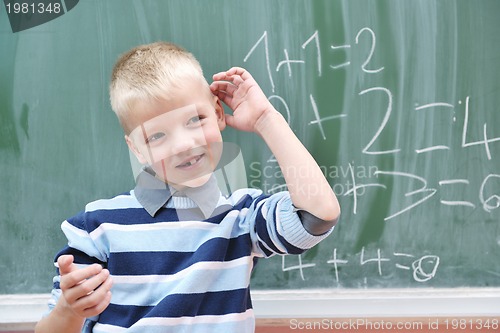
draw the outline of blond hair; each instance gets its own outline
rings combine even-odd
[[[161,98],[168,100],[174,98],[172,91],[176,88],[180,88],[182,83],[189,79],[201,79],[208,86],[203,76],[203,72],[199,63],[193,55],[178,45],[166,42],[157,42],[138,46],[123,54],[117,61],[112,72],[110,87],[110,99],[111,105],[127,135],[132,130],[126,120],[132,116],[134,102],[146,102]]]

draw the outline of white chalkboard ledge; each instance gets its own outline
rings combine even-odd
[[[500,288],[491,288],[463,289],[391,289],[357,290],[313,289],[283,291],[279,290],[256,291],[252,292],[254,308],[257,319],[276,318],[354,318],[371,317],[375,318],[414,317],[495,317],[500,316]],[[48,294],[32,294],[28,295],[0,295],[0,331],[27,331],[32,330],[47,308]]]
[[[0,295],[0,331],[28,331],[32,330],[37,322],[47,310],[47,304],[50,294],[28,294],[26,295]]]
[[[370,317],[374,318],[395,317],[493,317],[500,316],[500,288],[465,288],[451,289],[386,289],[344,290],[326,289],[278,291],[259,291],[253,292],[254,307],[257,318],[357,318]]]

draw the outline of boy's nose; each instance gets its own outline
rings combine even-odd
[[[171,150],[172,155],[178,155],[183,153],[188,152],[193,149],[206,145],[202,129],[194,131],[197,133],[187,133],[183,131],[177,135],[173,141],[172,152]]]
[[[172,148],[172,152],[171,150],[172,155],[178,155],[188,151],[194,148],[195,148],[194,140],[193,139],[184,137],[176,142]]]

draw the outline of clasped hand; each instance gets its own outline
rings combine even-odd
[[[82,318],[88,318],[99,314],[105,310],[111,301],[111,293],[112,279],[108,270],[103,268],[98,264],[94,264],[84,268],[79,268],[73,262],[74,259],[72,255],[65,255],[58,258],[58,263],[61,277],[60,286],[62,293],[61,299],[63,303],[62,306],[65,312],[72,316],[76,316]]]

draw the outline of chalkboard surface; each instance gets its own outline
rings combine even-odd
[[[253,280],[254,289],[333,288],[500,287],[500,0],[401,1],[397,0],[307,0],[272,1],[174,0],[165,1],[85,0],[53,21],[13,34],[5,7],[0,10],[0,239],[0,294],[49,292],[53,273],[52,258],[65,241],[59,227],[61,222],[82,209],[87,202],[130,190],[134,184],[128,153],[120,126],[110,108],[107,89],[112,65],[119,55],[135,45],[161,40],[176,42],[195,53],[208,76],[231,66],[244,66],[253,74],[278,110],[284,114],[294,131],[314,155],[339,198],[343,216],[333,236],[300,257],[275,257],[258,264]],[[257,136],[228,129],[224,133],[225,140],[242,145],[249,185],[273,192],[283,189],[284,182],[270,152]]]

